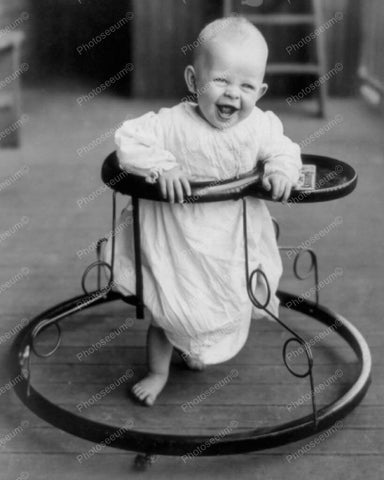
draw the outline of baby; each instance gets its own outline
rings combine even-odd
[[[179,350],[191,368],[202,369],[206,365],[224,362],[238,353],[246,341],[252,317],[261,318],[264,312],[253,308],[247,293],[244,262],[244,247],[241,200],[210,203],[183,203],[184,195],[191,195],[190,181],[227,179],[247,172],[262,165],[264,188],[271,191],[273,198],[285,202],[298,178],[301,164],[299,147],[284,136],[281,122],[271,111],[264,112],[254,105],[268,91],[264,79],[268,50],[264,36],[249,22],[240,16],[217,20],[206,26],[200,34],[192,65],[185,68],[185,81],[190,92],[196,95],[197,102],[182,102],[171,108],[163,108],[157,114],[150,112],[137,119],[126,121],[116,133],[117,154],[121,168],[129,172],[145,176],[148,182],[157,183],[167,203],[141,200],[140,214],[144,302],[151,319],[147,340],[148,374],[132,388],[133,394],[146,405],[152,405],[167,382],[173,346]],[[264,202],[256,198],[248,198],[248,242],[250,269],[261,267],[269,279],[272,295],[268,308],[277,315],[279,302],[275,295],[282,269],[271,218]],[[129,226],[117,232],[114,277],[121,293],[135,294],[133,232],[128,218],[130,203],[122,213],[120,221]],[[111,261],[111,246],[109,241],[106,251],[106,260]],[[262,285],[257,285],[256,295],[262,293]]]

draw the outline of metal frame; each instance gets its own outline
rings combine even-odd
[[[189,453],[212,437],[205,435],[198,436],[170,435],[130,430],[93,421],[66,410],[53,403],[34,389],[31,383],[31,341],[33,329],[47,320],[60,316],[61,320],[78,311],[122,298],[120,294],[109,292],[106,296],[102,290],[72,299],[44,312],[31,321],[19,334],[12,348],[12,358],[11,367],[13,377],[22,379],[13,387],[19,397],[27,407],[40,417],[58,428],[82,438],[99,443],[112,436],[117,437],[110,446],[122,449],[149,454],[180,455]],[[328,428],[351,411],[363,398],[369,386],[371,378],[371,356],[367,343],[358,330],[346,319],[329,309],[307,300],[299,302],[297,296],[279,290],[278,294],[283,306],[291,302],[295,310],[314,318],[329,327],[337,323],[338,327],[335,333],[345,340],[356,354],[359,362],[359,370],[356,380],[344,394],[330,404],[316,411],[317,421],[315,425],[311,414],[293,421],[270,427],[265,427],[226,436],[201,453],[202,456],[235,454],[271,448],[301,439]],[[137,299],[132,297],[123,300],[137,307]]]
[[[11,367],[13,376],[21,379],[14,387],[20,399],[36,414],[58,428],[82,438],[95,442],[104,442],[106,438],[114,437],[112,447],[144,453],[144,457],[137,458],[149,463],[153,454],[174,455],[183,455],[189,453],[212,437],[205,435],[171,435],[131,430],[93,421],[70,412],[53,403],[34,389],[31,382],[32,376],[32,353],[41,357],[47,357],[54,354],[60,345],[61,333],[59,322],[80,311],[119,299],[136,307],[137,318],[143,318],[144,314],[140,245],[139,198],[133,198],[133,213],[137,295],[126,297],[119,293],[113,291],[113,270],[115,246],[116,214],[116,191],[113,195],[112,236],[112,254],[111,265],[100,260],[100,248],[105,239],[99,240],[97,251],[98,259],[85,270],[82,280],[84,294],[62,303],[38,315],[20,332],[13,345],[11,353],[12,358]],[[356,328],[344,318],[331,310],[318,304],[318,297],[315,302],[300,299],[295,295],[281,291],[277,292],[283,307],[294,304],[294,310],[314,318],[327,326],[339,325],[335,333],[345,340],[356,354],[359,362],[358,376],[347,392],[325,407],[317,410],[314,393],[312,368],[313,360],[309,344],[282,321],[273,315],[268,309],[270,290],[266,274],[259,269],[249,273],[247,235],[247,200],[243,197],[243,218],[245,269],[249,297],[255,306],[264,310],[292,335],[283,345],[283,359],[289,371],[297,377],[310,377],[313,414],[279,425],[255,429],[245,432],[231,434],[221,439],[202,452],[201,456],[222,455],[250,452],[274,447],[304,438],[329,427],[337,420],[348,414],[363,398],[369,386],[371,377],[371,355],[366,341]],[[303,374],[298,374],[287,364],[286,351],[288,344],[294,340],[303,346],[308,362],[308,371]],[[58,334],[56,343],[49,352],[41,353],[37,347],[35,341],[40,333],[53,324],[57,328]],[[265,302],[260,302],[252,290],[253,281],[256,275],[261,275],[266,283],[268,294]],[[86,278],[91,269],[98,267],[98,289],[89,293],[86,288]],[[110,278],[106,287],[101,288],[101,270],[104,266],[110,271]],[[317,260],[312,251],[311,256],[317,282]]]

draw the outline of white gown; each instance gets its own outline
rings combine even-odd
[[[233,200],[211,203],[177,204],[140,200],[140,213],[144,303],[151,315],[152,323],[163,328],[168,339],[177,348],[207,364],[221,363],[235,356],[246,342],[252,314],[257,317],[264,316],[264,312],[253,308],[247,294],[245,273],[242,213],[242,202]],[[213,180],[230,178],[253,169],[259,161],[264,163],[265,174],[282,170],[296,183],[301,165],[299,147],[284,136],[281,121],[271,112],[263,112],[256,107],[249,117],[229,129],[219,130],[211,126],[196,112],[196,103],[181,103],[172,108],[161,109],[158,114],[151,112],[133,120],[126,121],[116,133],[115,138],[120,166],[131,173],[154,176],[179,164],[189,176],[197,180]],[[248,197],[248,244],[251,269],[261,266],[268,278],[272,294],[269,310],[278,315],[278,300],[275,295],[282,269],[271,217],[263,201]],[[119,290],[125,294],[135,294],[134,250],[130,200],[120,216],[116,237],[114,280]],[[112,242],[108,241],[105,251],[104,259],[110,263]],[[263,298],[263,291],[256,293]]]

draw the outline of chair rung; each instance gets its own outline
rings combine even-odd
[[[311,64],[295,63],[272,63],[267,66],[267,74],[285,74],[283,73],[290,74],[321,74],[321,69],[320,65],[315,64]]]
[[[11,94],[5,93],[0,93],[0,110],[3,109],[5,109],[13,107],[14,101],[13,97]]]
[[[257,14],[248,14],[247,17],[251,22],[259,24],[270,25],[285,25],[312,24],[314,25],[316,23],[314,15],[310,14],[267,14],[263,15]]]
[[[19,47],[22,42],[23,42],[24,38],[24,33],[20,31],[10,31],[12,32],[7,32],[4,34],[0,36],[0,50],[4,50],[8,48],[10,48]]]

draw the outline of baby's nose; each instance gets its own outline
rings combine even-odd
[[[237,86],[233,85],[228,85],[226,89],[225,94],[226,96],[232,99],[236,99],[239,98],[240,94],[239,89]]]

